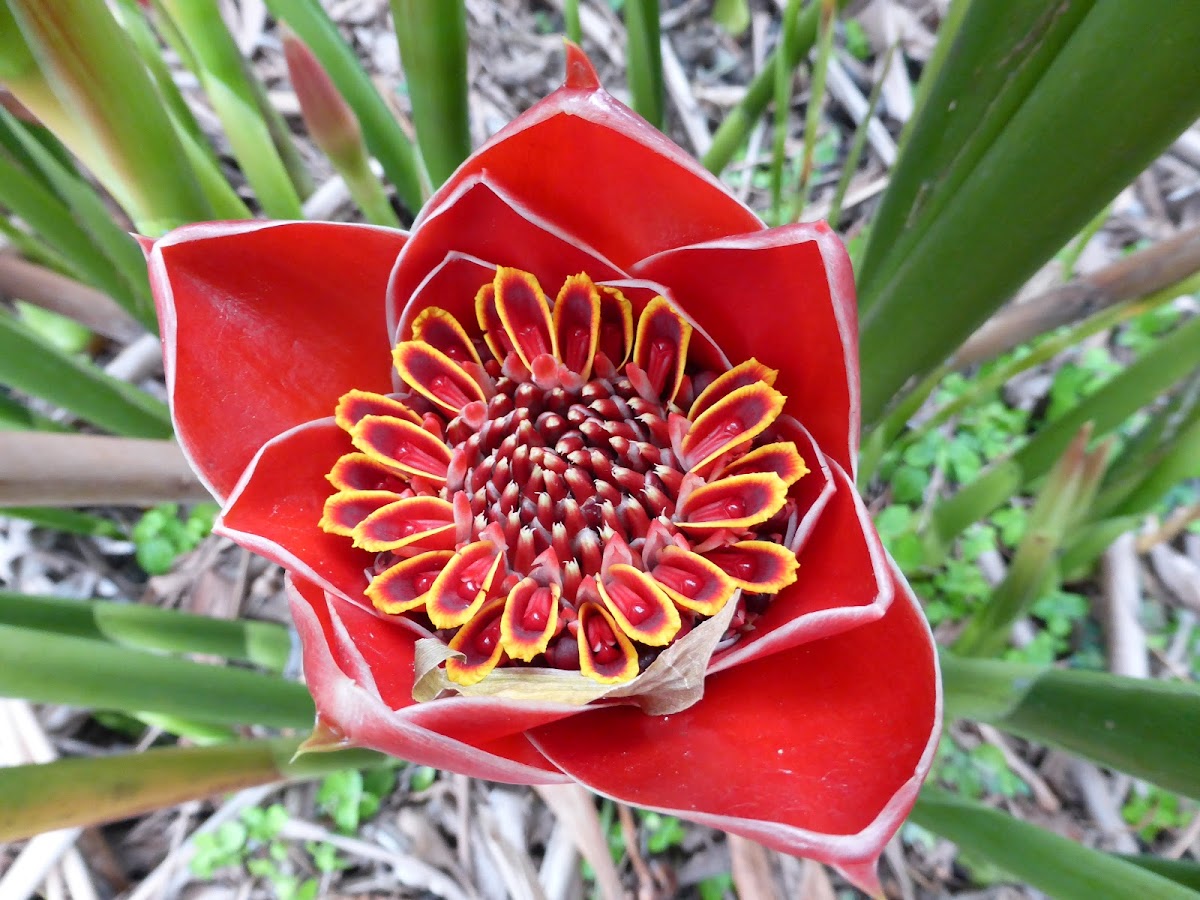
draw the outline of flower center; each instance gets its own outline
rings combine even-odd
[[[693,328],[665,298],[655,297],[634,321],[633,306],[615,287],[595,284],[584,274],[569,278],[551,304],[533,275],[503,266],[476,295],[474,336],[452,315],[439,307],[424,310],[392,354],[404,390],[388,396],[354,390],[340,398],[335,417],[357,449],[339,459],[328,477],[336,489],[326,504],[320,526],[377,555],[364,592],[381,613],[408,616],[438,633],[456,654],[446,661],[446,676],[462,686],[479,682],[499,665],[571,669],[606,685],[632,680],[666,647],[733,602],[738,604],[725,638],[732,641],[748,625],[747,598],[768,598],[795,580],[794,536],[801,512],[789,488],[808,471],[794,444],[782,436],[779,419],[785,399],[773,386],[776,373],[752,359],[722,373],[707,370],[689,354]],[[749,616],[766,608],[751,602]]]

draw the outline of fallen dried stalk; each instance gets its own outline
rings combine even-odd
[[[639,884],[639,896],[653,896],[655,892],[655,880],[640,851],[636,822],[632,811],[627,805],[617,803],[616,807],[624,844],[626,851]]]
[[[172,441],[133,439],[104,436],[26,432],[2,432],[0,436],[0,505],[20,506],[153,505],[161,502],[210,500],[211,496],[191,470],[178,445]]]
[[[1105,553],[1102,559],[1101,580],[1103,591],[1101,618],[1107,641],[1110,672],[1128,677],[1146,678],[1150,676],[1148,652],[1145,633],[1138,619],[1138,611],[1141,601],[1141,590],[1134,535],[1130,532],[1119,537]]]
[[[581,786],[571,785],[543,785],[534,787],[538,794],[573,837],[580,854],[591,865],[596,877],[596,884],[604,900],[623,900],[624,893],[619,876],[611,857],[592,795]]]
[[[470,900],[471,896],[456,882],[438,869],[410,855],[382,848],[371,842],[336,834],[314,823],[298,819],[291,819],[281,828],[280,835],[284,839],[298,841],[311,841],[327,843],[348,854],[381,863],[390,867],[398,881],[408,887],[428,891],[447,900]]]
[[[731,834],[727,838],[731,857],[732,878],[739,897],[768,899],[780,896],[779,888],[772,871],[769,850],[756,842]]]
[[[69,318],[100,334],[122,343],[129,343],[147,332],[145,328],[126,312],[108,295],[96,289],[46,268],[27,261],[11,253],[0,253],[0,294],[10,298],[23,300]]]
[[[1006,307],[990,320],[962,346],[948,364],[953,368],[962,368],[996,356],[1056,327],[1079,320],[1120,303],[1146,296],[1175,284],[1200,269],[1200,225],[1182,232],[1151,247],[1019,304]]]

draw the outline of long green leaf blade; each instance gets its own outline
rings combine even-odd
[[[0,669],[0,696],[21,697],[37,702],[178,716],[218,725],[258,724],[280,728],[310,728],[315,713],[311,698],[300,684],[246,670],[197,663],[92,640],[0,624],[0,655],[6,662]]]
[[[1097,0],[997,136],[929,222],[903,223],[913,229],[913,244],[886,250],[895,264],[871,263],[862,292],[861,354],[870,363],[863,376],[863,416],[871,424],[905,381],[947,357],[960,342],[1168,144],[1170,140],[1200,115],[1200,67],[1194,65],[1194,48],[1200,41],[1200,5],[1184,0],[1138,5],[1120,0]],[[1036,54],[1038,45],[1022,34],[1011,49]],[[966,46],[974,32],[964,21],[957,38]],[[946,109],[931,99],[924,112],[941,116]],[[966,13],[970,17],[995,4],[972,4]],[[955,68],[948,59],[941,76],[948,79]],[[974,80],[964,82],[971,93],[979,90]],[[1010,68],[1025,57],[1007,60]],[[1114,61],[1121,61],[1115,78]]]
[[[102,0],[61,0],[51,4],[38,0],[8,0],[8,4],[60,102],[85,126],[80,141],[90,141],[90,146],[74,145],[73,151],[85,158],[100,156],[105,165],[96,173],[132,215],[143,233],[158,236],[174,226],[210,217],[211,212],[157,96],[157,92],[126,33],[122,31]]]
[[[1006,461],[989,469],[973,482],[934,508],[934,521],[938,539],[944,546],[966,526],[993,511],[1019,486],[1028,484],[1044,475],[1065,450],[1073,437],[1084,424],[1092,422],[1096,436],[1103,436],[1200,366],[1200,317],[1195,317],[1175,330],[1101,388],[1041,430]]]
[[[259,109],[254,90],[248,79],[238,48],[225,24],[215,0],[164,0],[164,4],[194,55],[200,80],[221,121],[236,158],[267,214],[275,218],[298,219],[303,217],[299,196],[273,141],[269,128]]]
[[[441,0],[437,4],[422,0],[390,0],[401,58],[413,110],[413,119],[422,156],[434,185],[442,184],[471,152],[468,111],[466,10],[463,0]]]
[[[32,332],[12,315],[0,312],[0,383],[46,400],[105,430],[128,437],[165,438],[172,434],[169,411],[166,405],[137,388],[113,378],[92,365],[63,353]]]
[[[138,649],[176,653],[195,653],[216,655],[230,660],[247,661],[281,673],[291,652],[291,640],[286,628],[272,623],[246,620],[224,620],[139,604],[108,601],[82,601],[56,597],[43,597],[0,591],[0,624],[113,643]]]
[[[967,660],[945,652],[941,659],[946,691],[946,718],[967,718],[986,722],[1022,737],[1075,753],[1102,765],[1128,773],[1190,797],[1200,797],[1200,688],[1192,684],[1130,678],[1083,670],[1047,669],[993,660]]]
[[[935,789],[922,790],[910,817],[918,824],[953,841],[963,850],[993,863],[1014,877],[1060,900],[1095,900],[1102,897],[1152,897],[1156,900],[1196,900],[1200,895],[1181,884],[1119,858],[1086,847],[1052,832],[1018,820],[1007,814]]]

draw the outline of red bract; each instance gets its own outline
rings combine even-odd
[[[149,254],[178,436],[198,472],[225,504],[217,530],[287,568],[307,680],[320,712],[314,747],[358,745],[478,777],[517,783],[580,782],[600,794],[683,817],[834,864],[869,889],[880,850],[908,812],[930,764],[940,722],[940,689],[931,635],[909,589],[883,550],[853,483],[860,398],[851,266],[838,239],[821,223],[768,229],[679,149],[600,89],[587,58],[571,48],[566,84],[482,147],[431,200],[409,234],[351,224],[252,222],[188,226],[158,241]]]

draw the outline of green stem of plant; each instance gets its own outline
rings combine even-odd
[[[1063,282],[1068,281],[1074,276],[1075,268],[1079,258],[1086,246],[1107,221],[1111,213],[1112,206],[1110,202],[1095,216],[1086,225],[1061,253],[1059,259],[1061,263],[1063,272]]]
[[[790,0],[785,8],[781,26],[779,51],[775,57],[774,82],[774,118],[772,152],[770,173],[771,185],[771,212],[775,221],[783,221],[782,199],[788,125],[795,68],[784,64],[791,55],[790,41],[803,0]]]
[[[413,110],[413,120],[421,153],[433,183],[438,186],[447,179],[471,151],[468,109],[466,18],[464,0],[443,0],[434,4],[423,0],[390,0],[401,58]]]
[[[363,155],[353,164],[338,168],[353,199],[371,223],[387,227],[400,228],[401,224],[382,185],[370,167],[370,161]]]
[[[821,16],[820,35],[813,67],[812,81],[806,115],[803,155],[801,165],[799,188],[793,203],[789,221],[798,221],[807,205],[811,194],[815,147],[820,124],[821,112],[824,105],[827,82],[828,65],[832,51],[833,36],[837,10],[835,0],[821,0]]]
[[[701,161],[710,172],[717,174],[724,169],[745,141],[773,96],[775,83],[777,59],[781,54],[782,45],[764,60],[763,67],[750,84],[744,98],[727,116],[715,132],[712,145]],[[817,38],[820,9],[816,3],[808,5],[797,19],[787,39],[788,54],[783,54],[784,65],[793,71],[811,49]],[[838,8],[844,7],[846,0],[837,0]]]
[[[827,221],[830,227],[836,230],[839,224],[845,198],[851,179],[856,172],[868,137],[870,123],[874,117],[882,94],[882,88],[894,59],[897,45],[893,43],[887,50],[880,68],[880,73],[873,86],[868,101],[867,110],[862,120],[856,128],[834,195]]]
[[[661,55],[660,32],[660,13],[658,0],[626,0],[624,7],[624,18],[627,35],[627,65],[628,77],[633,109],[658,129],[664,125],[664,86]]]
[[[563,8],[564,21],[566,37],[571,41],[578,45],[582,43],[582,31],[579,8],[579,0],[565,0]]]

